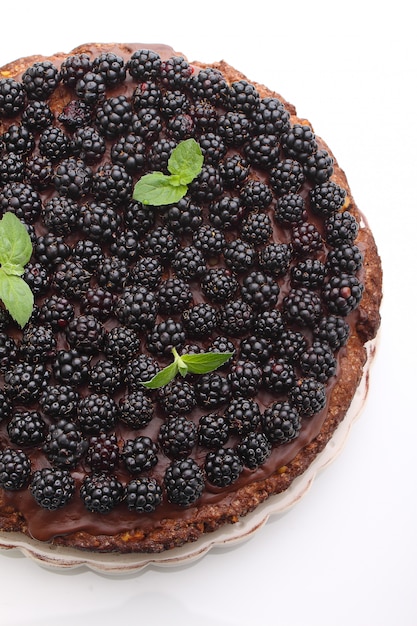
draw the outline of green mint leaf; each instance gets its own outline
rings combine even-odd
[[[195,179],[201,171],[204,159],[200,146],[196,140],[192,138],[190,138],[179,143],[172,152],[168,162],[168,171],[173,175],[177,175],[183,184],[187,185]]]
[[[32,245],[28,231],[24,224],[11,212],[5,213],[0,221],[0,262],[3,267],[6,265],[23,267],[30,259],[32,252]]]
[[[180,183],[178,177],[173,178],[160,172],[154,172],[144,175],[135,185],[133,195],[133,199],[140,202],[145,205],[159,206],[176,203],[187,193],[187,186]]]
[[[11,274],[6,274],[4,270],[0,267],[0,297],[13,319],[23,328],[28,321],[33,311],[34,298],[29,286],[21,277]]]
[[[148,381],[141,381],[141,384],[145,387],[149,389],[157,389],[164,386],[170,382],[174,378],[178,372],[178,367],[176,359],[175,361],[157,373],[153,378]]]
[[[6,262],[1,266],[3,270],[6,274],[20,276],[22,276],[24,272],[24,268],[22,265],[8,262]]]
[[[217,353],[213,352],[204,352],[206,353],[194,354],[186,354],[181,357],[188,369],[188,373],[199,374],[203,374],[211,372],[217,369],[231,358],[234,352]]]

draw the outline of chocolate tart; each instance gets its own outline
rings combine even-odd
[[[270,499],[290,491],[325,450],[353,405],[367,374],[379,326],[382,294],[381,263],[371,229],[353,199],[347,178],[327,144],[281,95],[251,80],[223,61],[216,63],[188,62],[183,54],[161,44],[93,44],[48,57],[34,56],[17,60],[0,69],[0,79],[24,85],[29,69],[49,61],[55,82],[48,93],[28,91],[19,112],[0,116],[2,144],[1,214],[11,211],[27,223],[33,244],[33,263],[39,261],[37,240],[48,235],[44,207],[53,198],[72,195],[57,179],[60,166],[69,158],[84,159],[75,139],[78,129],[87,125],[102,133],[105,149],[100,157],[84,164],[93,178],[104,164],[114,163],[114,145],[131,133],[139,135],[143,159],[140,168],[128,175],[129,195],[110,202],[118,217],[117,227],[106,242],[96,237],[106,259],[122,248],[123,235],[133,236],[125,217],[136,181],[153,170],[152,149],[163,138],[174,144],[193,136],[201,145],[208,173],[220,182],[214,197],[203,195],[204,181],[199,175],[188,187],[187,196],[198,209],[199,223],[216,227],[228,242],[242,238],[242,226],[251,212],[267,216],[271,231],[264,238],[256,228],[249,229],[255,262],[246,269],[232,268],[240,299],[250,303],[251,317],[244,330],[234,333],[227,315],[229,301],[213,301],[202,288],[205,272],[218,268],[225,274],[229,269],[222,251],[204,256],[204,271],[188,278],[192,305],[209,303],[217,321],[209,332],[196,333],[183,328],[184,314],[157,308],[152,323],[175,320],[184,331],[177,349],[209,351],[214,339],[225,336],[234,346],[233,358],[216,372],[227,389],[216,405],[202,400],[180,414],[193,424],[197,438],[184,456],[175,446],[166,452],[159,433],[172,415],[162,408],[161,391],[145,391],[152,407],[152,417],[145,425],[133,427],[119,417],[103,431],[117,439],[117,460],[108,472],[122,488],[114,503],[104,513],[88,509],[82,495],[86,477],[94,475],[87,451],[92,437],[99,436],[102,428],[83,425],[78,404],[68,420],[79,430],[84,451],[73,464],[57,463],[71,475],[73,493],[66,503],[52,511],[34,499],[33,475],[43,468],[56,466],[46,442],[59,417],[45,414],[39,395],[25,394],[25,385],[10,388],[11,370],[22,359],[25,330],[4,315],[2,335],[13,339],[14,354],[3,348],[0,384],[7,414],[0,425],[0,450],[21,450],[30,463],[25,484],[16,489],[0,488],[0,528],[3,537],[21,537],[42,545],[92,553],[155,554],[200,542],[211,533],[240,527],[245,517],[262,508]],[[104,335],[126,321],[116,303],[132,282],[133,267],[139,258],[159,256],[147,241],[157,228],[168,229],[180,248],[203,249],[193,224],[182,227],[171,218],[178,203],[153,208],[154,223],[128,248],[125,279],[118,285],[102,281],[99,271],[91,270],[90,285],[104,284],[111,295],[111,310],[98,321]],[[52,115],[48,125],[60,130],[69,143],[67,153],[52,159],[52,182],[41,184],[34,174],[28,183],[28,162],[39,153],[40,129],[29,130],[34,146],[19,152],[15,138],[25,124],[25,107],[33,101],[47,103]],[[295,389],[306,379],[318,381],[326,396],[320,408],[309,414],[298,406],[295,432],[280,441],[275,428],[266,426],[265,411],[277,402],[295,408]],[[107,72],[102,95],[87,102],[88,121],[77,122],[74,105],[86,96],[61,70],[66,59],[82,55],[92,64],[97,58],[107,61],[92,72]],[[122,376],[115,389],[93,387],[92,366],[104,358],[103,351],[84,344],[80,349],[88,363],[86,378],[74,388],[79,401],[104,392],[117,407],[141,382],[128,377],[129,362],[117,363]],[[255,353],[256,319],[273,309],[281,315],[281,334],[304,337],[304,356],[294,357],[294,344],[280,342],[280,332],[266,342],[267,357]],[[80,294],[65,291],[56,278],[57,266],[50,264],[47,290],[35,297],[35,309],[28,324],[36,328],[43,325],[42,304],[54,294],[63,295],[71,302],[74,319],[86,313],[86,289]],[[186,501],[167,492],[166,469],[185,458],[197,472],[198,494]],[[330,371],[322,371],[319,323],[332,315],[344,320],[349,330],[344,340],[327,355]],[[157,481],[160,498],[151,512],[128,509],[126,485],[146,479]],[[22,444],[10,425],[15,413],[38,412],[44,428],[40,443]],[[73,349],[67,323],[60,321],[53,353],[43,357],[47,388],[63,383],[54,366],[57,351]],[[123,451],[127,441],[146,437],[152,441],[154,465],[130,469]],[[278,273],[259,264],[262,248],[271,243],[286,243],[291,254],[286,270]],[[206,445],[201,437],[201,417],[210,413],[220,415],[228,424],[228,436],[220,443]],[[228,407],[238,397],[257,403],[261,417],[250,430],[238,426]],[[236,472],[227,486],[215,485],[206,464],[210,454],[222,468],[218,450],[231,454]],[[243,286],[248,274],[268,274],[268,294],[277,294],[268,304],[257,305]],[[313,190],[330,182],[336,186],[343,199],[336,209],[317,210],[312,201]],[[272,170],[287,159],[302,173],[297,191],[277,187]],[[103,104],[122,95],[131,119],[112,134]],[[42,205],[35,217],[9,200],[20,183],[33,188]],[[274,391],[265,371],[271,359],[291,364],[292,382]],[[136,330],[141,343],[136,353],[152,357],[161,370],[171,362],[170,354],[150,349],[151,326]],[[356,227],[355,236],[336,242],[328,230],[329,221],[349,213]],[[220,210],[213,218],[212,205],[229,196],[246,200],[243,208],[229,225]],[[241,445],[247,435],[262,435],[266,453],[251,464]],[[208,101],[216,120],[228,113],[240,128],[219,127],[196,113],[198,102]],[[91,237],[80,216],[62,238],[72,254],[77,241]],[[296,270],[306,269],[314,259],[325,273],[315,286],[295,281]],[[133,103],[136,91],[147,100],[148,118],[160,124],[156,132],[146,132],[138,121],[139,105]],[[227,158],[237,154],[236,162],[250,162],[245,177],[232,183],[225,176]],[[90,185],[70,198],[79,208],[107,200]],[[260,374],[254,389],[248,389],[235,380],[242,360]],[[277,215],[281,197],[295,194],[303,207],[294,217]],[[342,276],[350,276],[340,289],[337,300],[348,300],[354,286],[361,294],[350,307],[337,309],[332,298]],[[246,189],[250,180],[271,194],[268,201],[246,199]],[[179,269],[171,257],[163,257],[161,282],[176,277]],[[7,165],[14,150],[22,164],[22,178],[8,176]],[[185,116],[171,110],[167,93],[176,92],[177,103],[185,93]],[[110,77],[108,52],[124,70],[123,80]],[[312,300],[316,308],[312,318],[303,319],[300,310]],[[256,114],[267,102],[274,104],[270,119]],[[315,233],[318,245],[303,244],[309,228]],[[191,375],[183,379],[195,390],[202,377]],[[140,58],[139,50],[147,58],[134,73],[132,59]],[[309,153],[298,147],[296,132],[304,133],[301,140]],[[80,62],[78,82],[89,69]],[[307,352],[318,366],[309,368]],[[297,310],[294,314],[289,303],[290,295]],[[160,284],[148,290],[155,296]],[[0,464],[0,479],[7,472]],[[161,98],[167,107],[161,112]],[[352,247],[357,259],[351,260]]]

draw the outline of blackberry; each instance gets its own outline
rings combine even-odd
[[[81,159],[87,164],[93,164],[101,160],[105,152],[106,146],[104,138],[100,134],[97,129],[91,126],[85,126],[76,129],[73,135],[73,140],[72,145],[74,154]]]
[[[275,135],[261,134],[251,138],[244,146],[244,155],[252,165],[257,166],[263,169],[269,169],[275,165],[279,160],[279,144]]]
[[[167,120],[167,131],[169,136],[173,138],[177,141],[184,140],[193,136],[195,131],[194,128],[194,122],[190,114],[185,112],[179,112]]]
[[[123,82],[126,77],[126,67],[123,58],[111,52],[103,52],[93,59],[91,69],[95,72],[103,76],[105,84],[109,86],[114,86]]]
[[[300,357],[300,364],[302,372],[306,376],[312,376],[321,382],[326,383],[336,372],[337,362],[331,348],[327,343],[316,340],[314,340],[312,344]]]
[[[166,356],[171,354],[173,348],[180,348],[184,345],[186,337],[184,327],[182,323],[171,318],[167,318],[155,325],[148,335],[147,340],[147,349],[153,354],[161,356]]]
[[[318,150],[313,154],[308,157],[304,163],[304,171],[307,178],[315,184],[320,184],[328,181],[333,174],[334,170],[333,163],[333,159],[327,151],[323,149],[322,150]]]
[[[272,235],[272,226],[270,218],[268,214],[260,211],[251,211],[243,221],[241,228],[241,235],[244,240],[256,246],[266,243]]]
[[[127,69],[130,75],[136,80],[148,80],[157,77],[159,74],[162,62],[160,57],[157,53],[147,49],[135,50],[127,62]]]
[[[108,360],[100,358],[90,367],[89,374],[89,380],[88,384],[90,389],[99,393],[114,394],[121,386],[123,378],[122,369],[118,364]]]
[[[154,230],[148,233],[143,243],[143,253],[157,257],[163,265],[171,261],[179,247],[179,243],[177,237],[164,226],[157,226]]]
[[[140,429],[145,427],[153,419],[153,406],[152,402],[142,389],[137,389],[124,396],[119,400],[118,411],[119,418],[129,426],[134,429]]]
[[[30,490],[35,500],[39,506],[50,511],[54,511],[59,509],[66,505],[72,497],[75,490],[75,481],[68,470],[45,467],[34,472],[30,485]]]
[[[115,424],[117,415],[117,406],[112,398],[106,394],[98,393],[92,393],[80,399],[77,411],[77,418],[79,426],[84,434],[97,434],[101,432],[108,432],[112,430]]]
[[[84,126],[88,126],[92,123],[93,111],[92,107],[82,100],[74,99],[70,101],[63,107],[61,112],[58,116],[58,120],[71,132]]]
[[[108,359],[118,364],[122,364],[134,357],[139,352],[140,346],[140,340],[138,334],[133,329],[122,326],[116,326],[107,330],[104,336],[103,347],[102,346],[104,353]]]
[[[242,299],[252,307],[254,311],[264,310],[272,308],[276,305],[280,291],[280,287],[273,277],[259,270],[256,270],[249,273],[243,280],[241,288]]]
[[[69,385],[63,384],[59,384],[57,385],[48,385],[42,392],[39,399],[40,405],[44,414],[49,417],[55,419],[66,417],[75,416],[79,400],[79,393]]]
[[[228,106],[234,110],[243,112],[248,114],[258,110],[260,103],[260,96],[254,85],[243,79],[230,83],[227,100]]]
[[[236,482],[243,470],[243,464],[237,452],[232,448],[220,448],[207,454],[204,467],[208,482],[217,487],[226,487]]]
[[[208,303],[202,303],[196,304],[184,310],[181,317],[184,330],[189,338],[190,337],[200,339],[207,337],[216,329],[218,322],[217,308]]]
[[[81,228],[85,236],[95,242],[103,242],[110,241],[117,233],[121,224],[121,218],[117,211],[109,202],[103,201],[98,202],[92,201],[81,206],[79,215]]]
[[[242,358],[231,366],[228,376],[228,381],[233,394],[246,398],[254,397],[257,393],[260,387],[262,379],[262,369],[258,364],[250,360],[245,360]]]
[[[24,108],[26,100],[26,94],[23,85],[19,82],[12,78],[0,78],[0,115],[7,117],[13,117]]]
[[[185,87],[188,83],[189,79],[194,72],[194,69],[183,56],[172,56],[167,59],[161,61],[159,72],[160,79],[163,85],[171,87],[179,87],[177,88]]]
[[[52,368],[53,374],[57,382],[69,385],[78,386],[85,382],[88,378],[90,358],[92,358],[89,355],[80,353],[74,349],[63,349],[58,351],[56,356],[52,364]]]
[[[85,315],[91,315],[101,321],[105,321],[112,315],[115,299],[115,294],[99,286],[88,288],[83,295],[83,298],[80,304],[80,312]]]
[[[106,98],[97,108],[95,114],[95,125],[102,136],[107,139],[114,139],[120,136],[130,127],[132,119],[132,110],[130,100],[124,95]]]
[[[359,224],[356,219],[355,216],[348,211],[344,211],[333,214],[325,222],[325,231],[324,235],[327,243],[334,247],[339,246],[344,243],[353,243],[357,236],[359,231]]]
[[[188,457],[197,442],[198,437],[196,424],[182,415],[169,417],[161,426],[158,436],[158,442],[163,453],[171,459],[184,459]]]
[[[133,479],[125,486],[125,499],[128,510],[134,511],[137,513],[144,513],[149,514],[155,511],[158,506],[162,503],[163,497],[162,489],[158,482],[154,478],[140,477],[142,478]]]
[[[71,143],[69,138],[58,126],[51,125],[41,132],[39,137],[38,144],[40,154],[54,163],[68,156],[71,149]]]
[[[207,349],[208,351],[218,353],[230,352],[234,353],[235,349],[234,343],[226,337],[218,336],[213,339],[213,341],[208,345]],[[223,367],[227,367],[227,363],[219,368]]]
[[[143,236],[155,225],[155,212],[154,207],[144,205],[132,199],[124,208],[124,214],[125,226],[136,232],[139,236]]]
[[[281,144],[287,158],[293,159],[301,163],[305,163],[309,156],[316,152],[318,147],[315,135],[309,125],[296,123],[281,136]]]
[[[180,248],[175,254],[172,260],[172,267],[177,276],[188,281],[197,279],[205,273],[206,269],[206,265],[204,257],[201,251],[193,245],[189,245]]]
[[[13,153],[7,153],[0,157],[0,182],[1,186],[8,183],[24,182],[25,176],[27,176],[27,171],[25,166],[25,162],[22,157],[23,156]],[[33,185],[29,179],[28,183]]]
[[[354,274],[362,268],[363,264],[363,255],[358,246],[350,243],[341,243],[339,246],[329,251],[326,261],[326,267],[330,273],[338,274],[339,273]]]
[[[227,146],[223,139],[219,134],[212,132],[207,132],[199,135],[199,144],[204,158],[204,162],[207,164],[217,165],[226,154],[227,150]]]
[[[7,426],[7,431],[11,442],[19,446],[36,446],[44,441],[46,433],[46,423],[42,418],[40,412],[31,410],[33,411],[20,411],[14,413]]]
[[[357,308],[363,296],[364,286],[356,276],[347,274],[336,275],[331,276],[323,288],[323,297],[328,309],[331,314],[339,315],[345,317],[353,310]]]
[[[160,368],[156,360],[151,356],[144,354],[140,354],[130,361],[128,363],[125,368],[125,381],[130,391],[135,391],[139,389],[143,390],[142,382],[151,380],[160,370]]]
[[[145,144],[141,138],[129,132],[128,134],[120,138],[112,144],[111,151],[111,160],[113,164],[122,166],[129,175],[137,175],[144,167],[146,163],[146,148]]]
[[[0,332],[0,371],[3,371],[9,368],[11,363],[15,361],[18,353],[18,349],[16,341],[5,332]]]
[[[118,296],[114,306],[114,312],[120,323],[137,331],[145,330],[153,326],[157,315],[158,307],[156,297],[154,293],[146,288],[141,286],[134,286],[132,285],[124,289]]]
[[[23,404],[36,401],[49,382],[50,373],[43,363],[31,363],[22,361],[11,365],[4,375],[4,389],[9,398],[15,401]]]
[[[283,159],[271,170],[270,174],[269,183],[271,187],[277,195],[290,194],[298,193],[305,180],[305,177],[303,169],[299,162],[293,159]]]
[[[245,436],[238,445],[236,451],[244,466],[250,469],[256,469],[260,466],[263,465],[270,455],[272,450],[272,445],[264,433],[259,433],[253,432]]]
[[[106,84],[103,76],[99,73],[91,71],[87,71],[77,80],[74,88],[76,96],[82,101],[91,107],[96,105],[105,99],[106,89]]]
[[[262,431],[272,444],[284,444],[289,442],[298,437],[301,427],[301,421],[300,414],[297,409],[288,402],[284,401],[277,401],[267,407],[261,417],[261,425]]]
[[[295,364],[299,361],[301,355],[307,348],[307,341],[304,335],[300,332],[284,328],[279,337],[277,337],[274,347],[275,352],[278,357],[282,357]]]
[[[0,487],[6,490],[17,490],[23,488],[27,483],[29,479],[31,470],[31,464],[27,455],[22,451],[9,448],[0,449]]]
[[[51,295],[51,296],[45,299],[39,310],[39,319],[42,323],[50,324],[55,331],[63,330],[74,316],[74,307],[67,298],[54,294]]]
[[[80,53],[78,54],[70,55],[63,60],[60,67],[62,82],[70,87],[75,87],[77,81],[81,78],[88,72],[92,70],[92,63],[88,54],[84,53]]]
[[[124,488],[120,481],[115,477],[103,472],[90,475],[86,475],[80,487],[80,496],[86,508],[92,513],[107,514],[124,498]]]
[[[313,223],[305,222],[293,225],[292,232],[292,246],[295,256],[301,256],[306,255],[320,251],[323,247],[323,239],[317,227]]]
[[[279,99],[272,97],[266,97],[261,99],[258,105],[254,111],[252,111],[250,118],[253,124],[255,134],[264,134],[281,136],[283,133],[288,131],[290,127],[290,114],[285,108],[283,104]]]
[[[5,184],[0,192],[0,208],[3,214],[9,211],[13,213],[27,224],[33,224],[41,214],[42,202],[39,193],[29,184],[18,182]]]
[[[168,206],[162,217],[165,224],[169,230],[176,234],[190,234],[194,232],[203,224],[202,209],[201,207],[191,201],[189,197],[185,196],[175,204]]]
[[[168,501],[173,504],[185,507],[195,503],[203,493],[205,480],[203,472],[196,462],[190,458],[184,459],[174,460],[167,468],[164,475],[164,483]]]
[[[221,304],[230,301],[238,291],[240,286],[238,280],[231,270],[220,268],[213,268],[208,270],[201,280],[201,289],[205,296],[210,300],[215,303]]]
[[[325,384],[312,377],[304,377],[299,379],[289,392],[289,399],[302,417],[310,417],[317,413],[325,407],[327,400],[326,395]]]
[[[274,212],[275,218],[278,224],[289,225],[298,225],[304,223],[307,216],[304,198],[299,193],[288,193],[280,196],[277,200]]]
[[[229,425],[230,432],[243,436],[256,431],[260,423],[261,415],[260,407],[255,399],[251,398],[236,397],[232,399],[224,413],[224,417]]]
[[[207,224],[203,224],[193,234],[193,243],[197,249],[201,250],[205,258],[211,259],[210,258],[219,256],[222,252],[225,246],[226,242],[224,235],[221,230],[218,229]]]
[[[162,115],[169,118],[177,113],[183,112],[189,110],[189,103],[188,99],[186,95],[183,91],[174,89],[174,90],[168,89],[162,92],[161,97],[159,104],[159,109]]]
[[[243,360],[249,360],[258,363],[265,363],[270,357],[272,348],[271,343],[265,338],[251,335],[241,340],[239,347],[240,357]]]
[[[66,419],[60,419],[55,423],[50,425],[48,433],[45,442],[43,446],[43,450],[50,462],[57,467],[70,469],[74,468],[87,449],[88,445],[77,425],[73,422]]]
[[[140,249],[138,243],[138,234],[131,230],[126,229],[118,233],[118,237],[113,240],[110,245],[110,253],[122,260],[132,263],[138,259],[140,255]]]
[[[254,266],[258,257],[255,247],[249,243],[238,237],[226,243],[223,248],[223,255],[227,267],[237,273],[240,273],[248,270]]]
[[[229,440],[229,424],[227,419],[222,415],[215,413],[211,413],[200,416],[198,426],[198,444],[210,449],[217,449],[223,446]]]
[[[247,161],[239,154],[234,154],[224,159],[219,165],[221,175],[225,189],[238,189],[243,186],[249,175],[250,167]]]
[[[131,129],[132,133],[138,136],[146,143],[150,143],[157,140],[162,129],[162,124],[161,117],[155,107],[143,107],[135,111],[132,116]]]
[[[29,99],[46,100],[54,91],[58,85],[61,79],[59,70],[54,65],[51,61],[45,60],[44,61],[35,62],[35,63],[24,71],[21,78],[22,84],[27,94]]]
[[[299,262],[291,268],[290,277],[291,275],[291,284],[296,287],[299,286],[308,288],[313,290],[319,288],[323,285],[326,275],[326,268],[324,264],[317,259],[308,259]]]
[[[214,68],[201,69],[198,73],[191,76],[188,86],[194,99],[205,99],[214,104],[219,105],[225,102],[228,91],[227,83],[221,72]]]
[[[160,88],[156,82],[151,80],[140,82],[134,91],[131,98],[133,109],[138,110],[145,108],[158,108],[161,100],[162,93]]]
[[[159,312],[171,315],[177,313],[181,313],[188,307],[192,300],[192,293],[187,283],[181,278],[172,277],[174,278],[168,278],[162,281],[156,293]]]
[[[286,320],[290,323],[313,327],[322,314],[322,307],[319,295],[307,288],[303,287],[291,289],[283,301],[283,313]]]
[[[127,260],[113,254],[112,256],[104,256],[97,269],[98,284],[107,291],[114,293],[119,293],[123,291],[129,277],[129,268]]]
[[[57,343],[55,335],[51,326],[47,325],[39,326],[29,322],[24,328],[23,331],[19,349],[19,353],[21,357],[28,362],[45,362],[55,354]]]
[[[173,150],[177,145],[174,140],[166,138],[160,138],[151,144],[148,151],[147,160],[149,168],[153,171],[158,171],[167,174],[169,173],[168,168],[168,162]]]
[[[157,288],[160,284],[162,276],[163,270],[161,263],[154,257],[140,257],[132,267],[131,266],[130,273],[129,282],[140,285],[151,290]]]
[[[212,372],[199,376],[199,377],[195,384],[195,392],[198,405],[209,410],[217,408],[223,404],[227,403],[230,397],[231,389],[228,379],[218,372]]]
[[[269,311],[267,310],[258,312],[255,317],[253,325],[253,331],[257,337],[275,341],[280,336],[284,329],[284,324],[281,313],[278,309],[272,309]]]
[[[234,337],[238,337],[251,329],[253,321],[253,308],[244,300],[238,298],[230,302],[225,303],[224,307],[219,311],[219,327],[227,336]]]
[[[203,98],[194,100],[190,107],[190,113],[198,130],[202,131],[206,131],[210,129],[214,130],[217,126],[217,122],[218,116],[216,107],[214,104]]]
[[[254,209],[256,210],[265,209],[271,204],[273,197],[270,187],[265,183],[255,179],[250,179],[244,184],[240,195],[242,203],[244,207],[251,210]]]
[[[349,325],[345,319],[333,314],[323,317],[319,320],[314,330],[314,335],[319,341],[326,342],[333,350],[337,350],[346,344],[350,334],[350,329]]]
[[[157,450],[157,446],[149,437],[143,436],[139,436],[133,439],[127,439],[124,443],[121,453],[121,456],[128,471],[133,474],[137,474],[151,469],[158,463]]]
[[[78,298],[82,297],[86,292],[90,285],[91,273],[80,264],[80,263],[67,259],[58,266],[52,279],[52,284],[56,290],[60,292],[64,296],[69,298],[73,297]]]
[[[0,422],[6,419],[10,416],[11,408],[6,395],[3,390],[0,390]]]
[[[40,263],[34,261],[29,263],[25,266],[25,270],[22,277],[29,286],[34,296],[39,296],[45,294],[48,290],[50,282],[50,275],[47,269]]]
[[[199,174],[189,185],[189,195],[197,202],[210,202],[214,200],[223,193],[223,181],[218,167],[208,164],[203,164],[202,168]]]
[[[42,211],[42,218],[44,223],[48,230],[56,235],[65,237],[67,235],[77,226],[78,222],[79,207],[76,201],[70,197],[58,196],[54,196],[44,203]]]
[[[96,200],[99,201],[112,202],[115,206],[119,206],[131,200],[133,192],[133,180],[131,176],[121,165],[109,163],[104,163],[103,165],[99,165],[92,178],[92,185],[91,190]]]
[[[192,411],[196,404],[196,396],[192,384],[184,380],[174,379],[166,385],[158,390],[158,402],[167,416],[174,416],[183,415]]]
[[[292,258],[292,248],[290,244],[273,242],[266,245],[259,250],[259,265],[262,270],[271,274],[275,277],[282,276],[288,271]]]
[[[13,124],[3,133],[2,138],[5,149],[8,153],[13,153],[21,156],[26,157],[34,150],[35,144],[33,133],[28,127],[21,123],[19,124]]]
[[[89,439],[88,444],[88,448],[86,452],[86,462],[93,472],[111,472],[118,465],[119,459],[119,449],[116,435],[112,433],[101,432],[96,435],[92,435]]]
[[[34,156],[26,161],[25,168],[25,179],[29,185],[31,185],[36,191],[43,191],[52,185],[53,169],[53,164],[47,157],[36,153]]]
[[[252,125],[249,119],[245,114],[240,112],[229,111],[218,118],[217,127],[217,132],[224,142],[225,145],[237,147],[242,145],[249,139]]]
[[[342,209],[346,198],[346,190],[333,181],[327,181],[317,185],[311,189],[310,194],[311,207],[315,213],[325,218],[327,218]]]
[[[262,382],[265,388],[279,394],[288,390],[295,383],[295,372],[291,363],[282,358],[272,358],[263,366],[262,377]]]

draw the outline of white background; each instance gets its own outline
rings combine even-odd
[[[197,562],[171,569],[150,568],[138,575],[106,576],[82,569],[68,572],[51,571],[14,552],[0,551],[0,621],[6,626],[89,624],[105,626],[120,623],[227,626],[248,625],[313,626],[417,626],[416,464],[415,455],[417,429],[415,267],[417,236],[415,181],[417,173],[416,89],[417,59],[415,25],[409,0],[388,3],[303,1],[242,3],[234,1],[191,2],[178,0],[111,1],[107,3],[67,0],[60,2],[3,3],[1,18],[0,65],[25,55],[70,50],[81,43],[92,42],[164,42],[193,59],[209,62],[224,59],[247,74],[249,78],[268,85],[296,104],[299,114],[311,121],[316,132],[327,141],[347,174],[356,200],[371,222],[383,262],[385,292],[380,350],[372,372],[371,389],[366,409],[355,425],[342,455],[320,476],[304,499],[284,517],[270,520],[250,541],[226,550],[216,549]]]

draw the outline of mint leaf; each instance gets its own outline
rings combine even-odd
[[[204,160],[200,146],[196,140],[192,138],[190,138],[179,143],[172,152],[168,162],[168,171],[173,175],[177,175],[183,184],[187,185],[190,183],[197,177],[201,170]]]
[[[11,212],[5,213],[0,221],[0,262],[3,266],[8,264],[13,265],[24,266],[30,259],[32,252],[32,245],[28,231],[24,224]]]
[[[155,172],[145,175],[137,182],[134,188],[133,199],[138,201],[145,205],[160,206],[170,204],[177,202],[186,194],[187,190],[186,185],[180,184],[178,177],[172,177],[159,172]]]
[[[28,321],[33,311],[34,298],[29,286],[21,277],[12,274],[8,274],[0,267],[0,297],[13,319],[23,328]]]
[[[178,367],[176,359],[174,362],[157,373],[153,378],[148,381],[141,381],[141,384],[145,387],[149,389],[156,389],[164,386],[170,382],[174,378],[178,372]]]
[[[213,352],[205,352],[207,353],[195,354],[186,354],[181,357],[188,368],[189,373],[200,374],[208,373],[217,369],[231,358],[234,352],[217,353]]]

